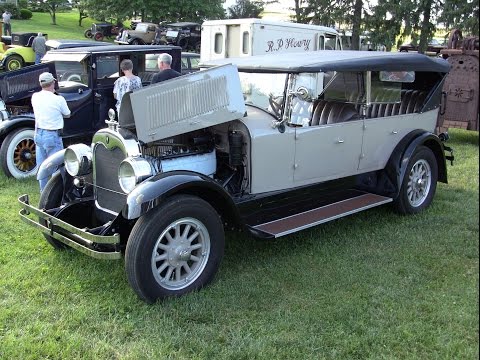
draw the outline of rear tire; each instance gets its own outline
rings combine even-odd
[[[435,194],[438,176],[438,166],[434,153],[427,147],[423,146],[419,146],[415,151],[409,161],[402,184],[399,195],[394,201],[394,206],[397,212],[404,214],[415,214],[421,212],[430,205]]]
[[[213,207],[205,201],[197,197],[186,195],[179,195],[167,200],[164,204],[142,216],[134,226],[128,240],[125,255],[125,267],[128,280],[131,286],[141,299],[150,303],[162,298],[182,295],[201,288],[212,281],[219,267],[224,251],[224,233],[221,219]]]
[[[41,194],[38,209],[50,209],[60,207],[63,195],[63,179],[60,172],[56,172],[51,178],[48,182],[46,186]],[[58,250],[66,248],[67,246],[61,242],[48,235],[43,234],[48,243]],[[46,221],[39,218],[39,223],[46,227]]]
[[[103,41],[104,37],[103,33],[99,32],[96,32],[94,35],[94,40],[97,41]]]
[[[20,128],[10,133],[4,140],[0,149],[0,160],[1,166],[6,176],[18,179],[34,176],[37,170],[36,157],[36,147],[34,141],[34,130],[27,128]]]

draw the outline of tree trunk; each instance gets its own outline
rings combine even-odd
[[[421,29],[418,52],[423,54],[427,50],[428,40],[430,36],[430,21],[433,2],[433,0],[427,0],[423,2],[424,8],[422,9],[423,11],[423,20],[422,24]]]
[[[352,22],[352,50],[359,50],[360,46],[360,28],[362,17],[363,4],[363,0],[355,0],[353,17]]]
[[[295,18],[297,23],[300,23],[301,21],[300,6],[301,0],[295,0]]]

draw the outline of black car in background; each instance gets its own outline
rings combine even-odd
[[[0,109],[4,104],[10,116],[0,121],[0,166],[8,177],[22,178],[34,175],[37,169],[35,158],[34,129],[34,118],[30,102],[31,94],[40,90],[38,78],[41,73],[47,71],[52,72],[58,81],[57,92],[65,98],[73,114],[66,120],[62,135],[65,146],[81,141],[90,142],[93,134],[105,125],[108,110],[114,107],[113,88],[114,82],[119,76],[119,64],[124,59],[131,59],[135,69],[145,86],[149,84],[150,74],[147,69],[147,58],[165,52],[171,54],[173,58],[172,68],[181,72],[181,48],[174,46],[150,45],[141,46],[116,45],[63,49],[48,52],[43,59],[44,63],[19,70],[0,74]]]
[[[428,42],[427,49],[425,50],[425,54],[428,55],[432,55],[437,56],[439,55],[441,50],[446,48],[446,45],[442,44],[437,40],[433,39]],[[416,45],[411,44],[413,43],[407,43],[409,44],[404,44],[399,47],[398,51],[403,52],[418,52],[419,48],[418,44]]]

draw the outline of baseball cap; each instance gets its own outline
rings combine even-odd
[[[51,73],[47,72],[45,72],[40,74],[39,79],[40,84],[47,84],[52,82],[56,80]]]

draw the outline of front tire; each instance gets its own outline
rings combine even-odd
[[[17,55],[12,55],[8,57],[5,62],[5,69],[8,71],[13,71],[21,69],[24,65],[24,61],[23,61],[22,57],[21,57]]]
[[[438,165],[435,157],[432,151],[427,147],[423,146],[419,146],[415,151],[409,161],[401,187],[399,196],[395,199],[394,204],[395,210],[402,214],[415,214],[421,212],[431,204],[436,190],[438,175]]]
[[[104,37],[104,34],[100,32],[96,32],[94,35],[94,40],[97,41],[103,41]]]
[[[217,271],[224,253],[224,233],[221,219],[213,207],[205,201],[197,197],[186,195],[179,195],[172,198],[159,207],[149,212],[137,221],[129,237],[125,254],[125,265],[128,281],[140,298],[150,303],[162,298],[181,295],[201,288],[212,281]]]
[[[0,160],[1,166],[6,176],[18,179],[34,176],[37,170],[36,157],[36,147],[34,141],[34,129],[22,128],[14,131],[5,138],[0,149]]]
[[[93,35],[91,29],[87,29],[86,31],[85,29],[84,36],[87,38],[92,38]]]
[[[56,172],[51,178],[48,182],[40,196],[39,204],[38,209],[49,209],[56,208],[60,206],[62,201],[64,185],[63,187],[63,180],[60,172]],[[48,235],[43,234],[48,243],[58,250],[66,248],[67,246],[61,242]],[[45,220],[39,219],[39,223],[46,226]]]

